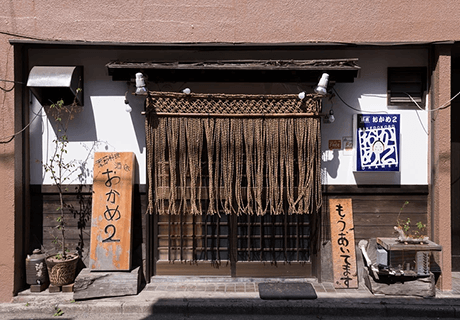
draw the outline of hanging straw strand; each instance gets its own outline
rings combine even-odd
[[[215,119],[209,118],[204,119],[205,128],[205,134],[207,145],[207,153],[208,175],[208,196],[209,200],[207,214],[213,215],[217,213],[216,198],[215,173],[214,167],[215,163],[214,161],[215,151],[215,137],[214,133],[215,127]]]

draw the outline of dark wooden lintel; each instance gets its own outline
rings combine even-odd
[[[176,61],[172,62],[168,61],[142,62],[125,62],[117,61],[111,62],[106,65],[109,70],[114,69],[137,69],[141,70],[156,69],[183,70],[251,70],[255,71],[266,70],[358,70],[361,68],[357,65],[358,59],[354,58],[352,59],[331,59],[309,60],[225,60],[209,61],[205,60],[201,61]]]
[[[429,191],[428,185],[323,185],[322,190],[323,194],[333,195],[334,194],[412,194],[427,195]]]
[[[353,82],[360,68],[357,64],[357,59],[322,59],[318,60],[245,60],[199,61],[170,61],[136,62],[112,61],[105,65],[113,81],[124,81],[133,82],[136,72],[142,72],[149,82],[167,82],[171,81],[200,82],[246,82],[250,83],[265,82],[276,82],[317,83],[323,72],[327,72],[330,76],[329,80],[337,82]]]

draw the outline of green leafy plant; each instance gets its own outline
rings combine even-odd
[[[405,202],[400,209],[398,214],[397,221],[397,225],[395,228],[398,232],[402,232],[405,238],[419,239],[423,239],[426,238],[426,224],[424,224],[420,221],[419,221],[415,223],[415,228],[411,223],[411,221],[409,217],[405,220],[400,219],[400,216],[405,207],[409,204],[409,201],[405,201]]]
[[[56,316],[61,316],[65,313],[58,307],[55,307],[55,311],[56,311],[53,316],[58,317]]]

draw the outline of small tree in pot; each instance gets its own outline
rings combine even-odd
[[[66,227],[64,211],[66,205],[64,201],[64,193],[67,189],[66,184],[76,169],[75,160],[67,161],[66,157],[69,142],[67,134],[68,124],[74,117],[76,111],[79,110],[75,101],[70,105],[65,105],[63,100],[61,100],[49,106],[48,111],[49,115],[55,120],[56,128],[56,136],[53,141],[54,145],[54,150],[49,159],[45,162],[41,162],[45,172],[49,174],[56,188],[59,195],[59,207],[56,209],[60,214],[58,218],[56,227],[60,232],[60,237],[55,236],[54,243],[59,244],[60,252],[46,258],[46,262],[51,284],[58,286],[72,283],[75,278],[76,267],[79,259],[79,255],[74,253],[70,253],[66,246],[66,239],[65,235]]]

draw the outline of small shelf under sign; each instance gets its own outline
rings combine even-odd
[[[400,171],[353,171],[353,173],[355,180],[358,185],[399,185],[401,181]]]

